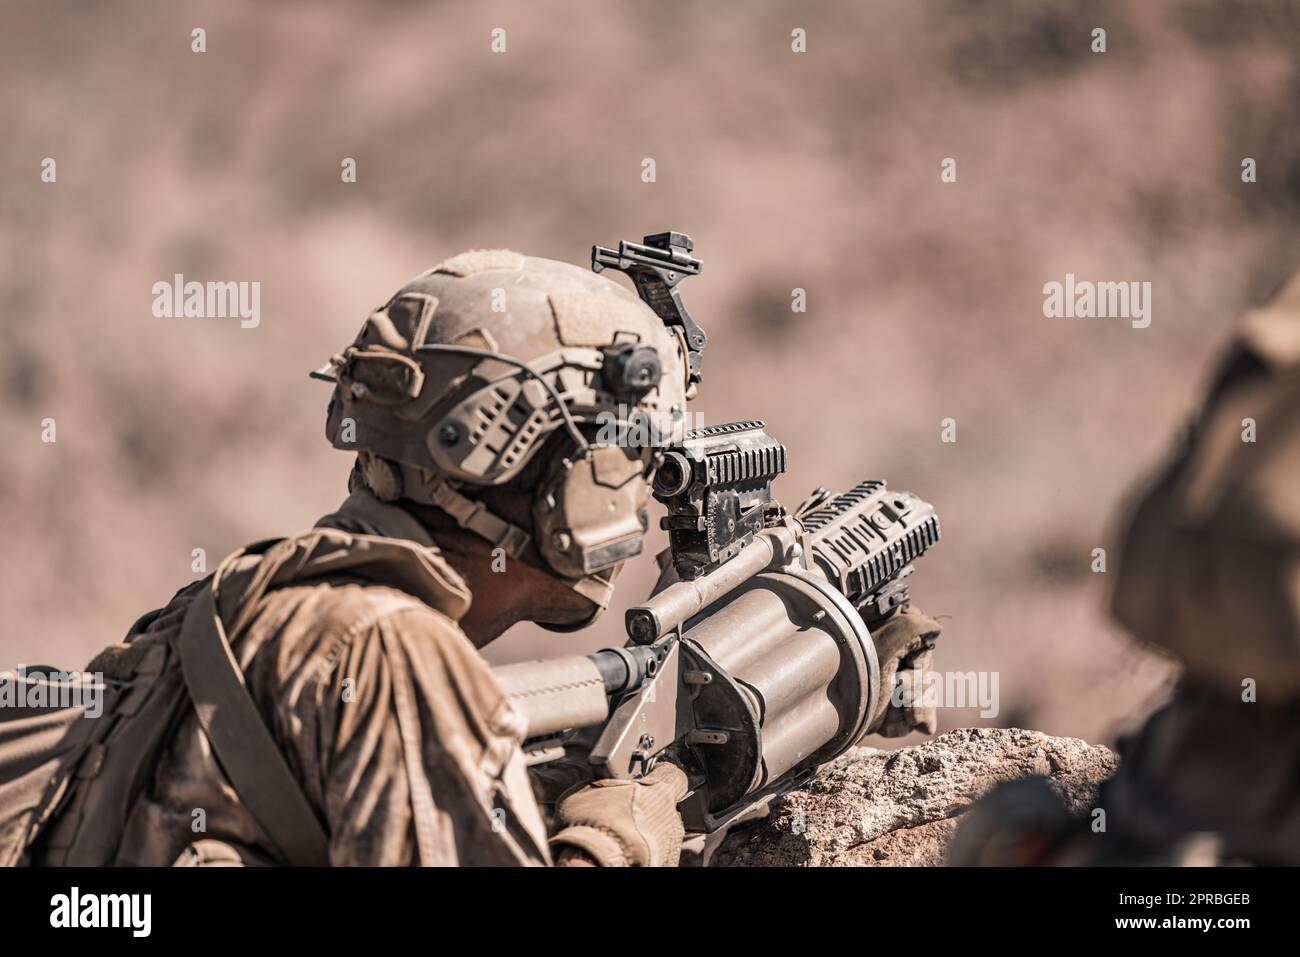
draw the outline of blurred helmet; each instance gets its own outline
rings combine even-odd
[[[363,482],[384,500],[403,498],[440,507],[465,527],[517,557],[535,537],[538,552],[554,572],[603,605],[608,599],[608,572],[641,550],[646,484],[655,445],[680,441],[685,432],[688,375],[681,342],[646,305],[617,283],[574,265],[501,250],[474,250],[454,256],[411,281],[366,319],[355,342],[314,374],[337,383],[328,409],[327,434],[334,447],[357,452]],[[512,525],[460,490],[510,484],[559,429],[568,433],[535,492],[533,530]]]

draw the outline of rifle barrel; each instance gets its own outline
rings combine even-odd
[[[787,527],[779,526],[764,530],[730,560],[697,578],[673,583],[641,605],[628,610],[626,619],[628,632],[633,641],[643,644],[654,641],[673,630],[748,579],[761,572],[789,553],[794,544],[794,533]]]

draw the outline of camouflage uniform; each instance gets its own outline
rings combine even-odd
[[[285,584],[273,587],[246,615],[249,624],[230,638],[255,703],[328,835],[331,865],[548,864],[546,837],[519,748],[525,729],[492,678],[489,668],[456,624],[471,600],[462,580],[442,559],[426,531],[404,511],[359,490],[307,535],[296,540],[303,561],[285,566]],[[194,713],[188,709],[127,822],[116,863],[134,865],[273,863],[276,855],[224,773]],[[239,593],[260,562],[251,556],[240,561],[221,589],[220,616],[229,623],[239,612]],[[158,634],[177,631],[194,589],[185,589],[146,628]],[[195,833],[196,810],[203,811],[205,831]]]

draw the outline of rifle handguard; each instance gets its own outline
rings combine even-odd
[[[493,672],[497,682],[526,720],[529,738],[543,737],[568,729],[583,728],[602,723],[609,716],[610,696],[639,687],[643,680],[656,672],[658,660],[653,650],[633,647],[603,650],[589,656],[567,656],[561,658],[521,662],[497,667]]]

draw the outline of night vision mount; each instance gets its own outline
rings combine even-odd
[[[669,231],[645,236],[641,244],[621,239],[617,249],[596,245],[592,247],[592,270],[598,273],[609,267],[625,273],[633,282],[640,297],[667,326],[680,329],[687,347],[689,368],[689,384],[701,382],[701,354],[707,342],[707,337],[702,328],[693,320],[681,299],[676,287],[682,278],[700,274],[702,261],[691,256],[693,242],[686,234]]]

